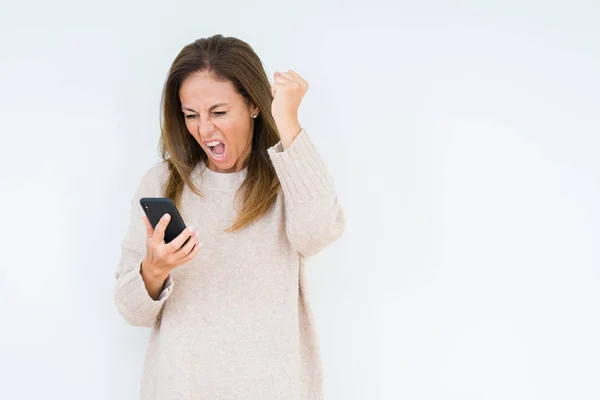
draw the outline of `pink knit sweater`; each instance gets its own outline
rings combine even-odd
[[[230,234],[224,231],[235,219],[234,196],[247,174],[247,169],[234,173],[216,173],[200,163],[192,175],[203,196],[197,196],[186,185],[180,209],[186,224],[198,228],[201,248],[196,258],[172,271],[158,300],[154,301],[148,294],[140,274],[141,261],[145,255],[145,228],[140,218],[144,214],[138,201],[142,197],[163,197],[168,173],[166,163],[158,163],[144,175],[132,201],[129,227],[122,245],[122,254],[117,270],[114,298],[118,311],[131,325],[151,327],[152,332],[147,351],[140,396],[142,400],[223,399],[273,400],[322,399],[322,373],[320,355],[313,317],[303,282],[303,261],[336,240],[344,231],[344,216],[335,192],[333,182],[307,132],[303,130],[285,152],[280,143],[267,150],[283,188],[266,216],[239,231]]]

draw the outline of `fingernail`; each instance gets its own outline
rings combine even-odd
[[[164,220],[165,218],[165,220],[170,218],[170,215],[169,214],[165,214],[163,217]]]

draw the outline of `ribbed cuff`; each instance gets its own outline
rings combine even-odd
[[[169,274],[165,282],[163,290],[159,296],[158,301],[160,301],[167,298],[170,294],[172,290],[174,283],[172,279],[170,274]]]
[[[268,153],[275,169],[281,184],[284,194],[292,203],[299,204],[312,199],[327,196],[333,193],[332,182],[321,157],[305,129],[303,128],[287,150],[283,150],[281,142],[268,149]]]
[[[149,319],[151,319],[158,315],[163,304],[172,292],[174,283],[170,276],[166,280],[164,287],[158,300],[152,299],[148,293],[141,275],[141,259],[137,267],[126,273],[122,276],[118,290],[117,303],[123,314],[128,316],[130,320],[137,321],[142,324]]]

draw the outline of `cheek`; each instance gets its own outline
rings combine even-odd
[[[185,124],[188,131],[192,136],[197,137],[198,133],[198,127],[196,122],[192,119],[188,120],[185,120]]]
[[[251,137],[251,127],[249,122],[244,121],[244,119],[234,119],[226,121],[221,121],[217,126],[219,130],[225,137],[229,145],[235,148],[236,152],[242,151],[246,146]]]

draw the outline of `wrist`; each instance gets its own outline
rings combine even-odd
[[[141,265],[141,274],[143,278],[153,281],[158,282],[164,282],[168,276],[168,272],[166,273],[163,271],[150,264],[146,258],[143,258]]]
[[[302,129],[301,124],[297,121],[291,121],[282,123],[278,125],[278,128],[284,150],[289,148]]]

